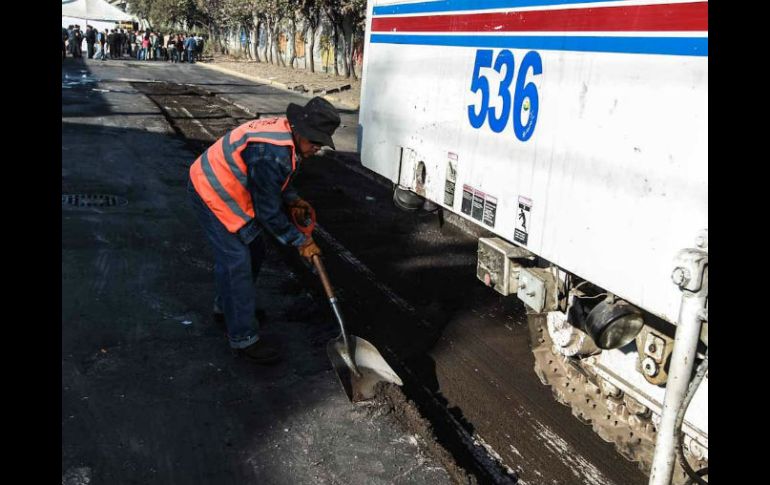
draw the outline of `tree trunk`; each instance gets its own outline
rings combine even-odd
[[[249,50],[250,58],[256,62],[259,62],[259,60],[257,52],[254,48],[255,42],[252,40],[256,38],[255,29],[251,25],[248,31],[247,49]]]
[[[332,22],[333,32],[332,41],[333,45],[332,46],[333,56],[334,72],[335,76],[339,76],[338,61],[337,54],[339,39],[339,31],[338,27],[336,23]]]
[[[256,15],[252,15],[252,24],[253,28],[250,32],[250,40],[254,40],[250,43],[250,47],[253,49],[255,62],[260,62],[258,45],[259,47],[259,26],[260,22]]]
[[[308,68],[307,55],[307,37],[309,29],[309,24],[305,19],[302,24],[301,32],[301,36],[303,43],[303,60],[304,62],[302,68],[307,69]],[[299,59],[297,59],[298,68],[299,66]]]
[[[275,65],[280,65],[280,59],[279,61],[280,51],[280,47],[278,43],[277,34],[278,27],[277,26],[277,21],[273,21],[271,25],[271,29],[270,33],[273,59]]]
[[[274,26],[273,38],[276,52],[276,65],[285,67],[285,60],[283,54],[281,50],[280,39],[280,34],[281,30],[280,25],[280,19],[275,21]]]
[[[237,33],[236,40],[238,48],[239,54],[242,58],[250,59],[250,54],[247,43],[243,41],[246,31],[246,27],[242,24],[238,27]]]
[[[255,23],[256,27],[254,45],[255,55],[257,62],[263,62],[260,56],[259,49],[260,51],[261,32],[263,21],[257,18]]]
[[[361,78],[356,72],[355,68],[357,64],[357,60],[358,54],[356,46],[357,46],[357,35],[354,34],[352,38],[351,49],[351,69],[352,77],[357,80]]]
[[[224,54],[228,54],[228,48],[227,50],[226,40],[225,40],[223,35],[222,34],[222,30],[217,27],[216,29],[217,31],[218,44],[220,48],[220,52]]]
[[[289,66],[294,70],[294,62],[296,58],[296,39],[296,22],[294,18],[291,18],[290,21],[289,38],[287,43],[290,55]]]
[[[342,25],[343,31],[343,44],[344,52],[343,52],[345,68],[345,77],[349,79],[352,75],[355,79],[355,74],[353,70],[353,65],[352,52],[353,42],[352,42],[354,27],[351,17],[347,15],[343,19]]]
[[[311,72],[315,73],[314,56],[316,28],[312,25],[310,25],[308,30],[309,32],[309,51],[306,52],[306,55],[309,55],[309,64]]]

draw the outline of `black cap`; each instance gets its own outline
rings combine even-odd
[[[341,121],[338,112],[330,102],[320,97],[314,97],[303,107],[293,103],[288,104],[286,113],[288,120],[292,127],[298,134],[311,141],[328,147],[335,148],[332,135],[339,126]]]

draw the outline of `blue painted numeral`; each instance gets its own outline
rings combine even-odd
[[[520,65],[516,84],[513,111],[513,119],[514,131],[518,139],[522,141],[526,141],[532,136],[537,119],[539,103],[537,88],[532,81],[524,85],[528,71],[531,66],[534,76],[542,74],[542,62],[540,57],[535,51],[530,51],[525,56]],[[523,109],[527,118],[526,123],[521,124],[522,110]]]
[[[479,106],[472,104],[468,106],[468,118],[472,128],[479,129],[488,119],[490,129],[496,133],[502,132],[508,124],[509,117],[513,117],[513,130],[516,137],[523,142],[531,138],[537,121],[539,102],[537,87],[532,81],[524,84],[531,67],[533,77],[542,74],[542,60],[537,52],[531,51],[525,55],[520,65],[512,98],[511,88],[515,67],[514,56],[512,52],[504,49],[499,52],[493,66],[493,51],[489,49],[481,49],[476,51],[476,57],[470,87],[471,92],[476,93],[481,91],[481,102]],[[489,106],[490,94],[490,86],[489,81],[481,72],[481,68],[494,68],[499,74],[505,66],[505,76],[499,83],[497,95],[502,99],[502,105],[499,114],[495,108]],[[522,116],[527,120],[522,124]]]
[[[476,56],[475,65],[470,88],[472,92],[476,92],[481,89],[482,100],[479,112],[475,113],[474,105],[468,105],[468,115],[470,123],[474,128],[480,128],[483,124],[487,116],[489,96],[489,84],[487,78],[479,75],[482,67],[487,68],[492,66],[492,50],[478,50]]]
[[[503,50],[498,55],[495,62],[494,69],[499,73],[504,64],[506,70],[505,77],[501,82],[498,91],[498,95],[503,99],[503,105],[499,117],[495,116],[495,107],[489,107],[489,125],[492,130],[497,133],[502,132],[506,126],[511,106],[511,100],[510,85],[513,78],[515,64],[512,52],[507,50]]]

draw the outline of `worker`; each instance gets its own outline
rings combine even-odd
[[[280,361],[279,347],[260,337],[258,320],[256,316],[256,291],[255,282],[265,254],[262,234],[266,231],[282,244],[296,247],[300,255],[309,261],[321,252],[311,236],[304,235],[288,218],[293,213],[299,221],[307,220],[312,207],[298,195],[291,182],[301,162],[313,156],[324,146],[335,147],[331,136],[340,124],[339,114],[332,104],[320,97],[314,97],[304,107],[290,102],[286,111],[286,117],[258,119],[246,123],[228,132],[207,149],[191,166],[188,187],[193,206],[214,254],[215,266],[216,294],[214,301],[214,316],[224,320],[230,345],[236,352],[264,365]]]

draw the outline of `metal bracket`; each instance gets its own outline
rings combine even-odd
[[[675,268],[672,274],[672,280],[682,291],[699,292],[703,286],[705,269],[708,264],[708,253],[700,249],[689,248],[680,251],[675,258]]]
[[[519,273],[522,266],[520,260],[526,259],[530,260],[534,259],[535,255],[524,248],[518,247],[498,237],[480,238],[478,242],[477,278],[502,295],[515,294],[518,290]]]
[[[548,269],[538,268],[522,268],[519,273],[519,282],[517,294],[518,298],[537,313],[545,312],[554,310],[558,307],[558,302],[556,296],[556,282],[554,276]]]

